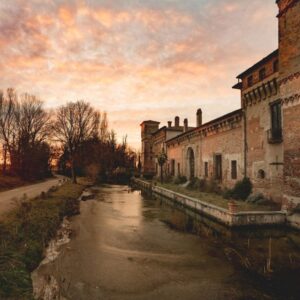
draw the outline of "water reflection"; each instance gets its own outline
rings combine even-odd
[[[200,300],[288,300],[299,299],[299,234],[282,230],[258,230],[229,231],[226,227],[177,206],[163,198],[157,198],[141,195],[139,191],[133,191],[123,186],[103,186],[95,188],[97,193],[95,200],[81,202],[81,214],[72,219],[73,236],[71,241],[61,252],[57,260],[50,264],[44,265],[38,271],[38,276],[48,278],[53,275],[59,284],[61,296],[67,299],[78,300],[84,299],[137,300],[167,300],[171,299]]]
[[[199,236],[208,243],[214,244],[216,248],[222,251],[226,257],[237,269],[241,269],[252,277],[252,279],[265,290],[275,296],[281,297],[284,299],[300,299],[300,232],[287,228],[276,228],[271,229],[270,227],[258,228],[229,229],[223,225],[211,220],[177,204],[163,197],[151,195],[143,193],[143,198],[155,200],[155,206],[159,206],[166,211],[161,220],[173,229],[195,234]]]

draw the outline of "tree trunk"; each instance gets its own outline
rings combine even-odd
[[[7,174],[6,173],[6,169],[7,163],[6,165],[7,157],[7,149],[5,145],[4,150],[3,165],[3,175]]]
[[[163,182],[163,167],[161,164],[160,169],[160,178],[162,184]]]
[[[72,179],[72,183],[77,184],[77,180],[75,168],[74,158],[72,156],[71,163],[71,171]]]

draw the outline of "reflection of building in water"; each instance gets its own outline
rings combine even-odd
[[[188,127],[188,121],[184,120],[184,126],[180,126],[179,117],[176,117],[174,127],[170,121],[167,126],[159,128],[159,122],[151,121],[145,121],[141,124],[142,138],[142,171],[145,176],[153,176],[160,171],[155,157],[163,149],[167,152],[168,162],[165,167],[165,173],[174,176],[183,175],[189,178],[195,177],[213,179],[219,181],[221,185],[231,187],[244,176],[249,176],[254,185],[254,189],[279,202],[285,199],[294,203],[300,202],[300,67],[300,0],[277,0],[279,11],[278,17],[279,23],[279,48],[237,76],[238,83],[232,87],[241,91],[241,109],[237,110],[202,125],[202,112],[200,108],[196,114],[196,128]]]

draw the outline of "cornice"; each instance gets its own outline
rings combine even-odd
[[[289,82],[299,78],[300,76],[300,72],[296,72],[296,73],[290,75],[284,78],[279,81],[279,86],[281,86],[287,84]]]
[[[285,1],[287,2],[284,6],[280,6],[280,3],[279,6],[280,11],[279,14],[277,16],[277,17],[281,17],[283,15],[298,2],[300,1],[300,0],[290,0],[290,3],[289,1]],[[278,4],[281,1],[277,1]]]
[[[282,99],[282,103],[283,105],[294,104],[292,103],[296,102],[300,101],[300,94],[294,94],[294,95]]]
[[[193,131],[189,132],[185,135],[176,137],[166,142],[168,146],[179,144],[187,140],[189,141],[194,138],[197,137],[205,137],[203,138],[213,135],[218,134],[237,128],[242,119],[242,113],[240,112],[230,117],[215,123],[209,124],[208,126],[200,127]]]

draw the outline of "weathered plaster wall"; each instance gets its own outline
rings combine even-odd
[[[208,161],[208,172],[209,178],[214,178],[214,158],[215,154],[222,154],[222,185],[224,186],[231,187],[235,184],[237,180],[241,180],[243,177],[243,141],[242,122],[240,121],[235,128],[220,133],[209,135],[203,138],[203,141],[201,149],[202,155],[201,172],[200,170],[201,177],[204,177],[204,163]],[[231,161],[237,160],[237,179],[231,179]]]
[[[279,56],[280,74],[279,78],[280,86],[280,95],[282,100],[283,110],[284,149],[284,201],[291,202],[295,205],[300,202],[300,114],[300,16],[300,0],[292,1],[283,0],[279,2],[280,13],[279,16]]]
[[[249,176],[254,186],[254,190],[263,193],[268,197],[272,198],[275,201],[281,201],[282,196],[283,172],[283,143],[272,144],[268,140],[268,132],[271,127],[271,117],[270,104],[279,99],[279,93],[275,91],[271,95],[259,101],[247,105],[245,109],[246,113],[246,125],[247,147],[247,176]],[[265,174],[265,178],[260,177],[262,170]]]
[[[204,163],[208,161],[208,179],[214,178],[214,157],[217,153],[222,155],[222,181],[220,182],[223,186],[232,187],[236,182],[238,180],[242,179],[243,175],[243,143],[242,120],[228,128],[224,128],[219,131],[210,132],[205,136],[195,136],[191,138],[185,138],[183,141],[171,143],[167,148],[169,160],[175,160],[175,166],[180,162],[181,170],[181,174],[189,178],[190,176],[190,163],[188,153],[189,149],[193,150],[195,157],[195,176],[201,178],[205,178],[205,170]],[[231,160],[237,160],[237,179],[231,179]],[[175,174],[177,177],[178,173],[176,169]]]

